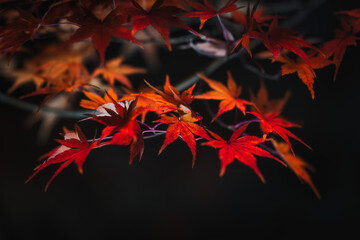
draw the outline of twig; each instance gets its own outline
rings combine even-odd
[[[39,114],[44,115],[56,115],[67,118],[80,119],[86,117],[85,114],[92,114],[95,112],[93,111],[82,110],[74,111],[58,109],[53,108],[43,107],[39,112]],[[17,99],[0,92],[0,102],[25,110],[31,112],[35,113],[38,109],[38,105],[33,104],[23,101]]]

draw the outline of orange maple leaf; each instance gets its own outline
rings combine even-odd
[[[137,107],[141,108],[142,110],[141,116],[141,121],[144,122],[147,114],[149,112],[154,112],[159,115],[163,114],[168,112],[177,111],[178,107],[175,105],[167,102],[161,95],[157,94],[156,94],[154,90],[150,88],[149,88],[136,92],[127,90],[127,93],[122,96],[120,100],[121,101],[130,101],[136,99],[137,99]]]
[[[102,97],[95,93],[87,91],[83,91],[83,92],[87,98],[91,99],[89,100],[82,99],[80,103],[80,106],[87,109],[91,109],[95,110],[107,103],[111,103],[113,99],[117,102],[119,102],[120,101],[117,95],[114,90],[112,88],[107,91],[107,94],[104,95],[104,97]]]
[[[311,50],[306,54],[311,67],[300,57],[294,60],[286,56],[277,56],[276,61],[283,63],[281,70],[282,76],[289,74],[296,73],[302,81],[308,88],[310,92],[313,99],[314,99],[315,95],[313,88],[314,80],[316,76],[313,69],[319,69],[327,66],[333,63],[332,61],[328,60],[325,56],[318,54],[316,56],[316,51]]]
[[[239,109],[244,115],[246,110],[246,105],[253,105],[253,103],[239,98],[242,90],[242,86],[237,86],[230,72],[228,72],[228,76],[227,87],[220,82],[215,81],[208,78],[204,76],[199,74],[198,76],[204,80],[213,90],[200,95],[195,96],[196,99],[206,99],[221,100],[219,107],[218,113],[216,115],[212,120],[213,121],[222,114],[235,108]]]
[[[36,114],[37,114],[47,101],[60,93],[64,92],[71,93],[83,88],[89,86],[89,84],[86,80],[72,76],[69,76],[69,78],[63,77],[55,79],[47,79],[48,81],[48,85],[44,87],[39,89],[34,92],[21,96],[21,99],[34,96],[41,95],[47,95],[43,100],[39,106],[36,112]]]
[[[259,110],[261,112],[264,114],[278,112],[282,112],[282,111],[290,96],[290,91],[286,92],[283,98],[279,99],[275,99],[269,100],[268,93],[266,89],[264,81],[260,80],[260,87],[256,95],[256,97],[252,90],[250,90],[250,99]],[[256,108],[252,106],[250,106],[251,109],[256,110]]]
[[[124,59],[123,57],[119,57],[108,61],[106,62],[105,66],[101,66],[96,69],[95,70],[92,75],[94,77],[98,75],[102,75],[105,81],[109,82],[110,86],[114,86],[115,80],[116,80],[123,84],[128,88],[132,88],[132,85],[130,81],[127,76],[128,75],[137,74],[146,72],[146,70],[142,68],[138,68],[128,65],[126,65],[122,64],[122,63]]]
[[[286,144],[282,142],[277,142],[273,140],[272,141],[272,142],[277,151],[280,156],[286,163],[290,168],[298,177],[301,181],[305,181],[310,187],[318,198],[322,198],[321,197],[316,187],[313,183],[309,174],[306,170],[314,171],[314,169],[311,165],[306,162],[301,158],[293,155],[291,152],[290,147]]]
[[[226,170],[227,165],[231,164],[235,158],[240,162],[251,168],[258,176],[262,182],[265,182],[265,179],[259,170],[257,166],[256,159],[254,155],[270,158],[275,160],[283,164],[284,163],[260,147],[256,146],[266,141],[265,139],[259,138],[255,136],[241,136],[244,132],[249,124],[246,124],[235,130],[229,140],[227,141],[223,139],[215,133],[210,133],[215,139],[204,143],[201,145],[207,145],[219,149],[219,156],[221,163],[220,176],[223,176]]]
[[[37,90],[38,89],[47,81],[44,77],[41,72],[37,71],[38,66],[36,65],[39,63],[31,61],[27,61],[26,63],[25,61],[25,65],[22,70],[17,70],[9,72],[9,75],[15,77],[15,81],[13,85],[6,92],[11,93],[21,86],[29,82],[33,82],[35,85]]]
[[[204,128],[193,122],[190,122],[188,118],[184,118],[176,116],[173,114],[168,115],[162,115],[160,120],[155,121],[169,125],[166,132],[165,136],[165,140],[162,146],[159,151],[159,154],[170,144],[180,137],[183,139],[190,149],[193,157],[192,160],[192,166],[194,166],[196,157],[196,142],[194,136],[195,135],[199,136],[205,139],[210,139],[206,132]]]
[[[169,76],[166,76],[166,80],[162,91],[154,87],[145,81],[149,87],[153,89],[158,96],[155,96],[154,100],[158,103],[153,106],[149,106],[146,108],[150,111],[159,112],[160,109],[162,113],[164,113],[172,111],[176,111],[182,118],[192,122],[197,121],[202,118],[196,114],[192,109],[190,105],[194,99],[194,97],[192,93],[194,88],[195,88],[196,84],[193,85],[189,88],[181,93],[173,86],[170,83]],[[145,95],[151,99],[154,95],[152,93]],[[162,106],[163,106],[163,110],[158,108]]]

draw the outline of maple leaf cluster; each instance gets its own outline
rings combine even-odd
[[[254,171],[261,181],[266,181],[257,164],[258,157],[272,159],[290,168],[299,178],[307,183],[318,197],[321,197],[306,169],[314,169],[296,154],[291,143],[291,138],[311,148],[288,129],[301,126],[282,117],[282,110],[291,94],[287,91],[281,99],[269,99],[265,84],[263,80],[256,94],[250,91],[250,99],[241,98],[243,88],[228,70],[226,86],[222,81],[212,79],[202,74],[197,75],[211,90],[204,92],[194,83],[182,92],[170,83],[170,77],[166,76],[163,88],[156,87],[146,81],[144,88],[135,90],[129,75],[146,73],[147,69],[124,64],[124,55],[109,59],[106,51],[112,42],[116,43],[137,45],[140,50],[147,47],[140,35],[146,33],[150,38],[150,44],[162,39],[170,51],[172,47],[170,35],[173,28],[189,34],[200,42],[188,44],[195,50],[208,56],[226,58],[231,56],[241,58],[245,53],[253,65],[257,59],[269,58],[282,64],[281,75],[296,73],[307,87],[312,97],[315,97],[314,84],[315,70],[335,64],[335,80],[347,47],[356,44],[357,35],[360,31],[360,9],[337,12],[342,27],[336,30],[334,39],[315,46],[301,37],[300,33],[292,29],[279,26],[280,16],[266,14],[266,7],[260,7],[260,0],[241,6],[238,0],[212,1],[149,0],[145,1],[125,0],[102,1],[90,0],[65,0],[45,5],[36,1],[23,4],[4,1],[1,11],[10,14],[4,15],[4,24],[0,28],[0,51],[3,56],[7,56],[9,64],[15,56],[27,51],[27,44],[51,35],[52,42],[43,47],[40,52],[25,61],[22,68],[14,68],[7,74],[16,80],[7,93],[12,93],[25,83],[34,82],[36,89],[32,92],[22,95],[21,99],[38,95],[46,95],[37,110],[38,114],[46,103],[57,95],[78,93],[82,96],[80,106],[93,112],[84,117],[84,121],[94,121],[102,126],[101,134],[88,139],[77,123],[72,131],[64,127],[63,140],[55,140],[61,145],[40,158],[44,160],[27,181],[52,164],[61,164],[47,184],[45,189],[62,170],[74,162],[81,173],[83,164],[90,152],[108,145],[129,145],[129,163],[137,157],[141,158],[145,148],[145,140],[164,134],[164,141],[159,150],[159,155],[171,144],[180,138],[187,146],[192,154],[192,166],[196,161],[196,148],[199,144],[217,149],[220,161],[220,176],[224,175],[228,165],[237,160]],[[191,106],[194,100],[206,102],[210,100],[219,101],[218,110],[207,127],[203,112],[198,113]],[[216,19],[224,39],[215,38],[202,32],[210,19]],[[223,132],[212,131],[210,127],[212,122],[217,122],[233,133],[227,141],[222,137]],[[221,119],[223,115],[240,111],[242,120],[237,119],[235,124],[224,123]],[[96,50],[100,58],[95,68],[89,68],[85,63],[94,57],[92,45]],[[253,41],[259,41],[267,51],[253,54]],[[241,32],[237,39],[227,26],[229,23]],[[254,126],[258,126],[261,133],[259,137],[250,130]],[[156,117],[150,124],[146,120]],[[197,31],[198,24],[197,17],[201,21]]]

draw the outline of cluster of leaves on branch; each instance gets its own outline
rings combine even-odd
[[[81,107],[94,111],[85,119],[97,122],[102,126],[101,135],[88,139],[76,123],[74,130],[64,129],[63,140],[57,140],[61,145],[43,156],[46,160],[37,167],[28,181],[40,171],[53,164],[61,164],[46,186],[66,167],[74,161],[81,173],[85,159],[91,151],[109,145],[130,145],[130,164],[136,156],[142,157],[146,139],[165,134],[164,144],[159,148],[159,155],[170,144],[179,139],[183,140],[191,151],[193,165],[195,164],[197,143],[218,149],[221,166],[219,175],[223,176],[228,165],[236,159],[253,170],[264,183],[265,179],[258,168],[256,156],[272,159],[290,168],[298,177],[309,185],[319,198],[318,192],[306,170],[313,168],[296,155],[291,145],[291,138],[309,147],[288,129],[301,126],[285,119],[280,113],[290,95],[286,93],[283,99],[269,100],[264,82],[256,94],[251,92],[249,100],[241,98],[242,89],[229,70],[226,84],[203,75],[198,75],[212,90],[195,95],[196,83],[181,93],[171,83],[168,75],[162,89],[146,82],[146,88],[134,90],[129,75],[146,73],[146,69],[125,65],[123,55],[113,59],[106,58],[106,51],[111,41],[136,45],[141,49],[148,43],[142,39],[141,34],[148,35],[151,43],[164,41],[168,49],[172,51],[171,32],[173,28],[190,33],[198,42],[189,44],[198,52],[215,57],[226,58],[232,55],[241,58],[245,55],[255,65],[256,61],[264,58],[281,63],[281,75],[296,73],[309,90],[313,99],[315,95],[314,88],[315,70],[335,64],[335,79],[347,47],[356,44],[357,35],[360,31],[360,9],[337,12],[342,26],[335,31],[335,39],[314,45],[302,38],[299,32],[279,26],[279,16],[267,15],[265,6],[260,7],[260,1],[249,2],[243,6],[236,0],[219,1],[203,0],[199,1],[185,0],[86,0],[34,1],[2,1],[3,24],[0,28],[0,53],[8,57],[9,64],[14,56],[26,53],[26,44],[52,38],[51,43],[46,44],[39,53],[25,59],[21,67],[8,73],[17,80],[8,91],[13,92],[25,83],[34,82],[36,90],[27,94],[23,98],[39,95],[46,95],[37,111],[58,94],[82,94]],[[195,112],[191,106],[192,102],[199,99],[220,101],[217,112],[212,118],[233,132],[229,140],[222,138],[222,132],[213,132],[209,126],[204,125],[203,113]],[[208,20],[213,18],[218,21],[218,30],[224,35],[222,40],[201,32]],[[226,124],[220,120],[223,113],[240,111],[243,119],[233,124]],[[84,63],[93,58],[91,44],[95,47],[99,56],[98,66],[91,71]],[[252,43],[259,40],[267,51],[253,54]],[[260,126],[262,137],[254,136],[248,129],[249,125]],[[148,113],[152,113],[157,119],[147,124]],[[229,24],[239,32],[235,33],[228,29]],[[101,84],[95,80],[102,78]]]

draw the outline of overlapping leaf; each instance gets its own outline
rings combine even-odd
[[[91,119],[105,125],[101,135],[100,140],[106,140],[111,134],[110,140],[102,144],[105,145],[130,145],[130,163],[132,163],[133,158],[139,154],[141,159],[144,148],[144,142],[140,126],[136,120],[136,118],[141,112],[140,108],[135,109],[136,105],[136,99],[131,102],[118,102],[111,98],[111,97],[108,93],[108,97],[113,101],[111,103],[107,103],[102,105],[95,110],[101,114],[95,115],[89,115]]]
[[[151,94],[147,94],[147,97],[151,99],[154,95],[154,100],[158,102],[156,105],[147,107],[148,110],[163,114],[172,111],[176,111],[184,120],[192,122],[197,121],[202,118],[194,112],[190,106],[194,98],[192,93],[194,88],[195,88],[196,84],[193,85],[189,88],[181,93],[173,86],[170,83],[169,76],[166,76],[166,80],[162,91],[158,89],[147,83],[149,87],[150,87],[155,91],[156,95]],[[157,109],[160,107],[161,109]]]
[[[43,155],[40,159],[48,158],[44,162],[35,168],[35,172],[28,178],[26,182],[28,182],[38,173],[47,167],[54,164],[61,164],[60,166],[48,182],[45,187],[45,191],[48,189],[49,185],[60,172],[69,165],[74,162],[77,166],[80,173],[84,172],[82,168],[84,162],[90,151],[99,145],[99,141],[92,141],[90,144],[89,142],[80,128],[76,124],[74,131],[70,131],[64,128],[64,140],[56,140],[62,145]]]

